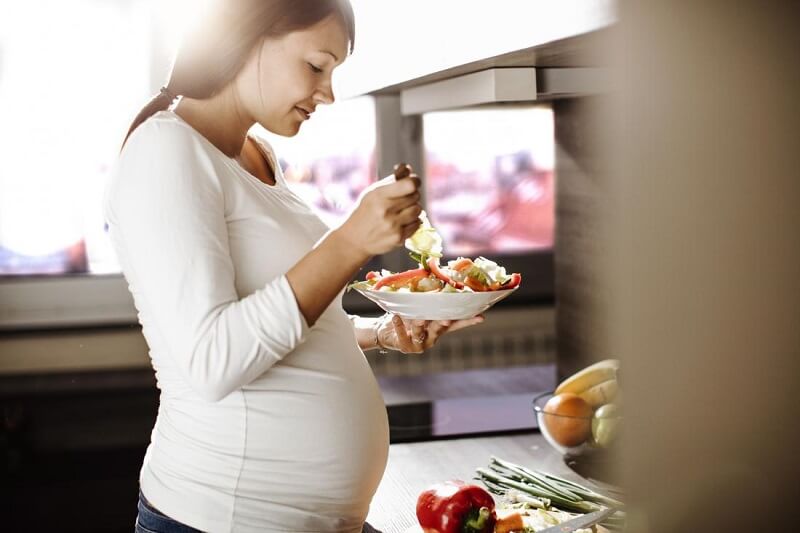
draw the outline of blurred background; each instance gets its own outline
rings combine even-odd
[[[139,107],[166,81],[181,36],[209,1],[118,0],[103,2],[92,0],[36,0],[29,2],[3,2],[0,13],[1,72],[0,93],[0,143],[4,147],[0,167],[0,275],[100,274],[120,272],[105,234],[100,209],[103,182],[112,167],[123,134]],[[553,217],[553,120],[545,105],[520,113],[486,110],[429,116],[425,146],[427,187],[431,192],[430,216],[439,221],[452,254],[507,251],[521,252],[552,247]],[[343,102],[319,112],[296,139],[272,138],[289,180],[331,225],[339,224],[363,188],[377,178],[374,104],[372,96],[357,97],[389,79],[395,81],[438,68],[443,59],[429,56],[424,39],[390,40],[379,34],[387,17],[386,5],[376,11],[375,2],[353,1],[358,18],[359,53],[337,73],[337,93]],[[436,7],[413,1],[391,15],[400,25],[422,10],[428,21],[440,20],[447,1]],[[465,60],[492,53],[493,45],[469,40],[457,52]],[[385,68],[399,55],[414,59],[399,77]],[[442,195],[451,188],[460,194],[445,202]],[[477,228],[485,242],[472,242]],[[510,198],[518,199],[523,205],[511,205]],[[431,38],[443,29],[432,28]],[[447,63],[460,60],[447,56]]]
[[[423,358],[368,354],[392,418],[409,412],[423,433],[401,432],[401,418],[394,418],[393,443],[453,436],[464,428],[432,429],[436,401],[457,398],[485,399],[504,430],[521,430],[534,420],[505,413],[494,400],[551,390],[559,379],[599,359],[620,358],[626,411],[624,445],[612,468],[631,501],[629,532],[792,530],[790,514],[800,468],[795,452],[800,404],[794,392],[800,375],[800,256],[798,245],[800,82],[800,3],[791,0],[678,2],[599,1],[352,1],[357,19],[356,51],[334,77],[338,103],[318,111],[297,137],[288,140],[261,131],[274,146],[289,182],[331,227],[341,223],[364,186],[389,173],[396,161],[411,161],[423,179],[425,209],[444,239],[445,257],[484,255],[523,275],[523,288],[488,313],[486,324],[446,338]],[[136,479],[158,400],[145,345],[127,289],[106,236],[100,208],[103,187],[133,115],[166,80],[182,32],[202,13],[204,3],[190,0],[3,0],[0,4],[0,494],[0,516],[9,518],[11,531],[129,531],[135,514]],[[423,112],[403,112],[404,93],[473,73],[527,67],[536,80],[527,96],[460,105],[431,105]],[[373,259],[365,268],[409,269],[411,261],[402,251]],[[378,309],[360,296],[348,293],[344,306],[352,313],[378,314]],[[88,504],[97,511],[96,525],[73,522]]]

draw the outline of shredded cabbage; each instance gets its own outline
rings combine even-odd
[[[492,261],[481,256],[473,261],[474,265],[484,273],[490,280],[498,282],[501,284],[511,278],[511,276],[507,274],[505,268]]]

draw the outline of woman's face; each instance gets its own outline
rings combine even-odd
[[[284,136],[294,136],[304,121],[309,119],[317,105],[333,103],[334,99],[331,82],[333,70],[345,60],[348,48],[348,35],[338,16],[331,15],[313,26],[276,38],[267,38],[256,48],[237,78],[238,91],[245,110],[253,120],[271,132]]]

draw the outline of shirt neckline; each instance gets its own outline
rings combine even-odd
[[[156,114],[164,113],[188,128],[216,153],[249,178],[253,180],[262,186],[271,190],[280,189],[285,189],[286,185],[283,177],[282,170],[270,146],[261,139],[254,135],[248,133],[247,137],[252,139],[260,153],[267,158],[272,167],[275,180],[275,184],[271,185],[259,179],[247,170],[237,161],[235,157],[231,157],[223,152],[190,124],[171,109],[158,111]]]

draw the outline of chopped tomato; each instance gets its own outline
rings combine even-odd
[[[365,278],[366,280],[370,280],[378,278],[380,278],[380,273],[377,271],[371,271],[366,274]]]

